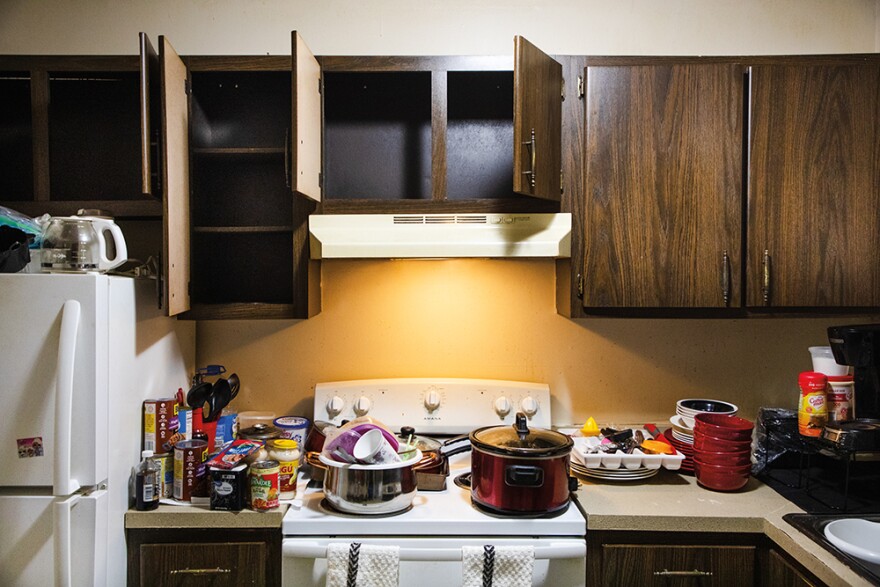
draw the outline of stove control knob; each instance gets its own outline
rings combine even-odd
[[[526,396],[521,402],[521,408],[522,412],[524,412],[526,416],[531,417],[537,413],[538,409],[538,403],[532,396]]]
[[[496,399],[493,404],[494,410],[499,417],[503,418],[510,413],[511,409],[511,403],[505,396],[501,396]]]
[[[339,415],[342,411],[344,407],[345,403],[342,397],[337,396],[333,396],[326,404],[326,409],[329,417],[332,419]]]
[[[372,402],[369,398],[365,396],[361,396],[355,403],[353,407],[355,412],[358,416],[362,416],[368,413],[372,406]]]
[[[435,390],[429,390],[424,397],[424,406],[429,412],[433,412],[440,407],[441,403],[441,397],[439,393]]]

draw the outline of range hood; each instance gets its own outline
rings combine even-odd
[[[571,213],[545,214],[515,214],[491,213],[487,214],[397,214],[313,215],[309,217],[311,259],[350,258],[530,258],[534,257],[565,258],[570,257]]]

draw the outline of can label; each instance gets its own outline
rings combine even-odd
[[[174,499],[182,501],[190,501],[192,497],[208,496],[205,479],[205,462],[208,450],[208,443],[202,440],[179,441],[174,448],[174,466],[173,495]]]
[[[816,437],[820,436],[828,420],[828,410],[826,398],[827,381],[823,378],[818,378],[814,381],[810,381],[802,387],[798,413],[798,429],[800,434],[804,436]]]
[[[295,416],[285,416],[274,419],[274,425],[281,430],[282,437],[287,439],[296,440],[301,447],[305,440],[306,433],[309,426],[309,420],[303,417]]]
[[[279,507],[279,477],[280,469],[278,461],[260,461],[252,464],[249,470],[250,508],[257,511],[266,511]]]
[[[159,494],[160,498],[169,498],[173,497],[174,475],[174,461],[173,454],[169,454],[155,455],[151,458],[160,466],[159,477]]]
[[[247,465],[242,464],[230,469],[209,468],[211,483],[210,509],[214,510],[235,511],[240,511],[245,507],[247,488]]]
[[[144,431],[143,450],[151,450],[156,454],[170,453],[175,442],[180,439],[178,433],[179,426],[178,415],[178,406],[176,398],[163,398],[152,400],[145,400],[143,406],[143,427]]]
[[[852,407],[853,403],[853,383],[850,381],[845,383],[830,382],[828,393],[828,416],[830,420],[837,421],[844,421],[853,419]]]

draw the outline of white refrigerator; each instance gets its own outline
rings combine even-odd
[[[179,387],[186,390],[194,367],[195,323],[165,317],[157,307],[155,281],[96,274],[1,274],[0,281],[0,415],[0,569],[0,586],[88,585],[117,586],[126,583],[124,515],[129,506],[129,477],[140,458],[143,399],[173,396]]]

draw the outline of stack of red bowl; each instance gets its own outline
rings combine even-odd
[[[694,471],[698,483],[706,488],[722,491],[733,491],[742,488],[748,481],[751,470],[751,445],[754,426],[752,422],[736,416],[706,413],[702,413],[695,416],[693,453]]]

